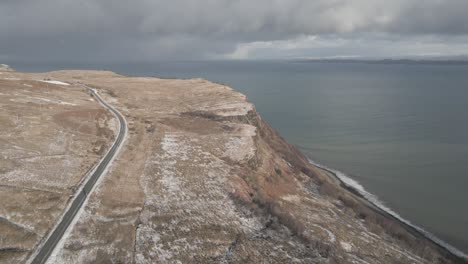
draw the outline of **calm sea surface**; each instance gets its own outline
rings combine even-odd
[[[46,66],[29,64],[11,64],[20,70],[39,71],[67,68],[82,68],[109,69],[123,74],[181,78],[202,77],[213,81],[225,83],[246,94],[264,118],[290,142],[296,145],[314,161],[344,172],[374,194],[386,205],[411,222],[427,230],[463,251],[468,251],[468,65],[421,65],[348,63],[301,63],[272,61],[268,62],[164,62],[148,64],[116,64],[104,65],[50,64]]]

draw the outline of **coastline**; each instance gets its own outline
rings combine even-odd
[[[143,77],[126,77],[109,72],[60,71],[46,74],[51,78],[72,83],[79,80],[99,88],[103,95],[131,118],[128,140],[136,147],[127,148],[117,166],[108,176],[108,180],[93,197],[71,234],[63,243],[63,249],[56,256],[55,263],[115,260],[129,262],[136,257],[127,255],[128,249],[140,245],[138,258],[151,260],[143,255],[155,251],[143,245],[149,241],[148,236],[163,235],[166,242],[157,242],[158,247],[170,248],[172,241],[181,237],[185,239],[182,246],[189,245],[200,237],[208,235],[206,246],[182,251],[176,249],[169,252],[174,259],[187,260],[197,257],[208,263],[219,253],[205,253],[216,242],[221,253],[228,245],[236,245],[235,257],[240,259],[251,258],[253,264],[268,259],[276,263],[288,263],[298,259],[308,263],[352,263],[356,261],[371,263],[466,263],[465,261],[389,213],[362,195],[365,189],[355,188],[337,172],[325,166],[316,166],[297,148],[289,143],[263,119],[244,95],[227,86],[212,83],[203,79],[171,80]],[[98,219],[121,219],[122,209],[137,213],[127,222],[111,227]],[[43,74],[23,75],[17,72],[19,83],[27,79],[40,80]],[[181,234],[165,233],[168,223],[185,232]],[[272,251],[278,244],[285,248],[283,256],[271,256]],[[100,241],[103,246],[81,247],[77,251],[74,245],[85,245],[90,241]],[[173,208],[165,213],[158,210],[162,198],[165,205]],[[125,241],[116,243],[126,231],[129,235]],[[191,211],[195,206],[200,214],[192,218]],[[110,228],[110,232],[104,234],[91,232]],[[140,218],[141,214],[154,216],[157,218]],[[206,189],[207,176],[217,180],[209,182]],[[209,222],[209,225],[200,226],[198,221]],[[226,226],[229,234],[221,232]],[[194,203],[179,202],[188,199]],[[195,175],[187,171],[198,171]],[[179,219],[190,219],[180,223]],[[173,164],[169,168],[163,164]],[[144,205],[149,202],[153,207]],[[98,252],[107,252],[104,256]]]
[[[321,170],[334,179],[343,188],[353,194],[366,205],[375,212],[387,218],[397,221],[409,232],[423,239],[429,240],[443,250],[450,254],[462,263],[468,263],[468,254],[465,253],[439,238],[431,233],[403,218],[397,213],[383,204],[375,195],[366,191],[362,185],[342,172],[332,169],[324,165],[317,163],[306,156],[310,164]]]

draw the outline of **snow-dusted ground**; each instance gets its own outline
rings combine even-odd
[[[100,157],[91,150],[106,143],[106,119],[110,118],[104,112],[100,113],[97,103],[88,101],[89,95],[77,89],[66,90],[62,88],[53,87],[37,82],[24,81],[22,77],[20,81],[0,81],[0,147],[0,201],[0,221],[2,225],[0,235],[0,262],[11,263],[22,263],[30,252],[56,221],[65,207],[68,199],[88,168]]]
[[[65,102],[65,101],[51,99],[47,98],[37,97],[24,96],[19,98],[14,98],[10,99],[10,101],[20,103],[26,103],[30,102],[37,103],[44,103],[42,102],[57,104],[67,105],[76,106],[76,104],[74,103]]]
[[[251,125],[240,125],[242,126],[237,126],[239,131],[235,131],[237,132],[231,136],[224,146],[225,152],[224,150],[223,156],[231,159],[238,162],[242,161],[246,161],[254,157],[256,148],[255,150],[254,138],[253,138],[256,134],[256,127]]]
[[[245,97],[229,88],[200,79],[182,80],[166,80],[151,78],[128,78],[102,72],[76,72],[50,74],[50,78],[67,80],[59,74],[73,78],[77,77],[109,91],[108,97],[117,98],[115,104],[127,114],[130,126],[128,144],[114,168],[93,195],[56,258],[55,263],[109,262],[119,263],[256,263],[377,263],[430,263],[439,258],[437,250],[423,241],[418,241],[423,246],[414,248],[390,234],[385,228],[375,223],[372,214],[366,210],[367,218],[359,214],[359,200],[353,200],[350,194],[335,186],[322,172],[306,162],[276,135],[263,123]]]
[[[82,221],[91,218],[90,214],[85,209],[89,201],[90,196],[94,193],[95,190],[99,188],[101,182],[108,172],[112,165],[112,163],[121,151],[127,137],[128,130],[126,122],[124,120],[125,130],[123,131],[119,131],[120,125],[119,119],[116,116],[109,125],[110,129],[114,131],[116,138],[118,134],[123,132],[124,140],[119,147],[103,172],[88,195],[86,199],[64,234],[54,249],[46,263],[52,264],[55,263],[63,263],[62,257],[63,257],[62,253],[64,246],[66,240],[67,240],[76,224],[80,220]],[[85,179],[79,187],[75,193],[75,197],[82,192],[85,184],[94,172],[98,165],[95,165],[94,169],[89,171]],[[113,221],[110,219],[103,219],[106,221]],[[95,206],[96,200],[93,205],[92,203],[91,206]],[[69,210],[68,206],[65,211]],[[109,147],[109,152],[111,147]],[[107,106],[103,106],[107,108]]]

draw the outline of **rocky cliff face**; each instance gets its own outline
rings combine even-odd
[[[186,80],[126,77],[107,72],[73,71],[47,73],[50,78],[74,82],[79,81],[96,87],[104,97],[124,114],[129,124],[129,134],[123,151],[91,197],[79,219],[52,259],[52,263],[346,263],[454,263],[460,261],[420,235],[375,209],[358,196],[343,188],[332,175],[308,163],[306,158],[294,147],[290,145],[262,120],[246,97],[228,87],[201,79]]]

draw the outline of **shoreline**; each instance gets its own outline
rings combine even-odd
[[[324,165],[315,162],[305,155],[310,164],[321,170],[338,182],[340,186],[354,195],[372,210],[387,218],[394,220],[401,224],[407,231],[416,236],[430,241],[443,250],[458,260],[468,264],[468,256],[467,254],[446,242],[429,232],[405,219],[391,209],[387,207],[373,194],[366,191],[362,185],[342,172],[332,169]],[[342,177],[338,175],[342,173]]]

